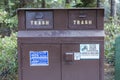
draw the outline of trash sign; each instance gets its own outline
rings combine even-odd
[[[30,56],[30,66],[48,66],[49,65],[49,61],[48,56],[49,58],[48,53],[48,51],[31,51],[29,52]]]

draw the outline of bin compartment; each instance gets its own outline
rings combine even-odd
[[[98,11],[94,10],[69,10],[69,28],[72,29],[96,29],[97,28],[96,23],[97,22],[96,19],[97,21],[96,16],[96,12]]]
[[[53,27],[53,12],[51,11],[26,11],[26,29],[52,29]]]

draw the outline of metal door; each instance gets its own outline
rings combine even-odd
[[[22,54],[21,52],[22,58],[21,57],[22,61],[21,65],[22,64],[21,66],[22,72],[21,77],[22,75],[22,80],[61,80],[61,76],[59,75],[61,75],[60,70],[61,69],[60,64],[60,46],[56,44],[23,44],[22,47]],[[46,51],[48,55],[48,62],[47,66],[46,64],[37,64],[39,63],[35,64],[30,62],[31,53],[29,52],[33,52],[33,54],[42,52],[42,51]],[[35,57],[34,57],[34,58],[38,59]]]
[[[92,59],[94,60],[90,59],[92,60],[89,59],[75,60],[72,61],[71,59],[71,62],[66,62],[64,58],[65,53],[80,52],[80,44],[63,44],[62,47],[62,58],[63,56],[62,61],[62,80],[99,80],[99,59]]]

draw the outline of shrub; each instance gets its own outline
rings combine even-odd
[[[17,48],[16,50],[17,46],[17,41],[16,43],[17,40],[15,32],[14,34],[12,33],[10,37],[8,37],[0,38],[0,80],[17,80],[17,71],[18,67],[17,58]]]
[[[1,9],[0,10],[0,33],[1,37],[7,36],[11,36],[10,35],[13,30],[14,32],[17,31],[17,27],[16,27],[18,22],[17,21],[17,16],[12,16],[14,17],[9,16],[9,13]]]
[[[114,61],[115,45],[114,47],[116,37],[117,37],[120,32],[120,25],[115,23],[112,23],[108,22],[110,23],[105,23],[105,35],[106,33],[105,40],[105,58],[107,61],[109,63],[113,65],[114,65],[115,62]]]

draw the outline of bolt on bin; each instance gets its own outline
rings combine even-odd
[[[104,58],[104,9],[100,8],[96,8],[90,9],[91,8],[63,9],[50,9],[44,8],[46,9],[38,8],[21,8],[17,10],[18,16],[18,51],[19,73],[19,80],[104,80],[104,68],[103,64]]]

